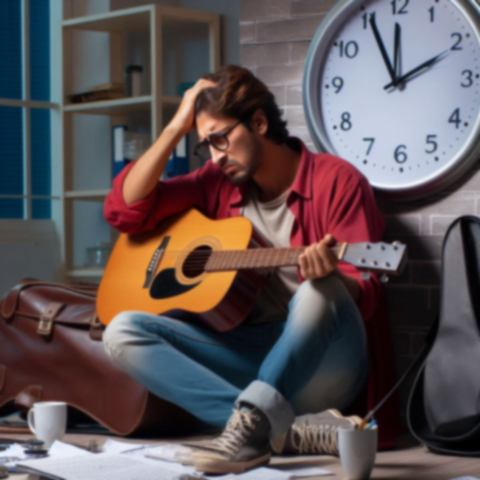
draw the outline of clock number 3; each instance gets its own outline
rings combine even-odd
[[[470,70],[465,70],[461,72],[463,76],[466,76],[466,79],[465,79],[467,83],[465,85],[462,81],[461,85],[462,87],[467,88],[472,86],[473,84],[473,72]]]

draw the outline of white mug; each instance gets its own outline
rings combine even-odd
[[[67,415],[67,404],[64,402],[36,402],[28,413],[28,424],[30,429],[35,435],[38,440],[44,441],[45,448],[50,448],[54,441],[62,439],[66,431]]]
[[[348,480],[361,480],[369,478],[374,465],[376,456],[378,431],[376,427],[369,429],[358,430],[351,427],[349,428],[339,428],[338,433],[338,442],[340,458],[343,469]]]

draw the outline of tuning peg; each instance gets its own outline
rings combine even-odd
[[[389,279],[388,275],[384,274],[382,274],[380,278],[380,280],[382,283],[386,283],[390,280]]]
[[[364,280],[369,280],[371,277],[371,275],[369,271],[365,271],[361,273],[361,279]]]

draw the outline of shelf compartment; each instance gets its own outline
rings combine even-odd
[[[67,276],[71,278],[74,277],[74,278],[89,277],[102,277],[104,273],[104,269],[102,268],[76,268],[71,270],[67,271]]]
[[[63,28],[101,32],[120,33],[147,30],[150,28],[150,17],[152,10],[152,6],[149,6],[111,12],[68,20],[62,22]]]
[[[64,106],[64,111],[67,113],[90,114],[99,115],[126,115],[137,112],[148,111],[151,109],[152,98],[149,94],[145,96],[135,97],[130,97],[123,99],[102,101],[90,102],[75,104],[71,104]]]
[[[102,200],[108,195],[111,190],[109,189],[102,190],[80,191],[69,191],[65,192],[65,197],[70,199],[89,200],[95,201]]]

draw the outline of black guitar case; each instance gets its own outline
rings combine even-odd
[[[437,453],[468,456],[480,456],[480,219],[474,216],[462,216],[453,222],[445,235],[442,252],[442,278],[440,312],[438,320],[430,333],[430,345],[426,348],[409,398],[407,414],[408,423],[411,433],[432,451]]]

